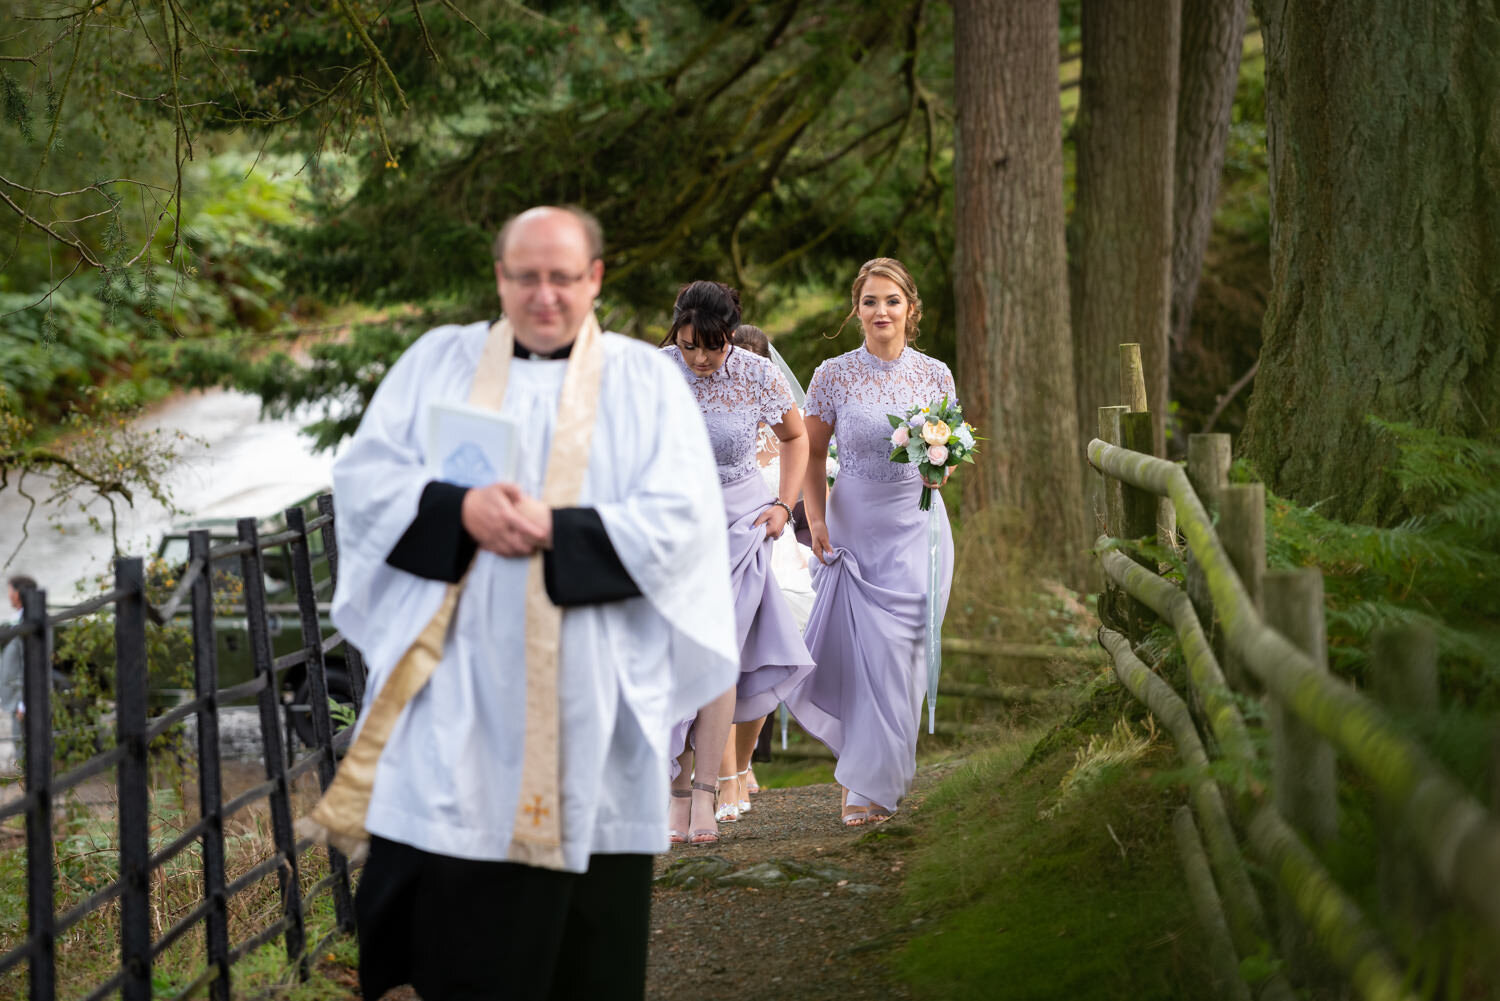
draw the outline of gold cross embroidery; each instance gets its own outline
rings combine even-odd
[[[534,803],[523,808],[523,813],[531,817],[533,826],[540,826],[542,821],[542,817],[550,815],[550,810],[542,805],[542,798],[539,794],[533,797]]]

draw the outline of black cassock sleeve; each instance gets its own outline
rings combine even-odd
[[[477,543],[462,525],[461,510],[467,488],[435,479],[428,483],[421,496],[416,516],[386,558],[386,564],[421,577],[455,583],[464,575],[477,550]]]
[[[554,604],[566,607],[622,600],[642,594],[616,553],[597,511],[591,507],[558,508],[553,511],[553,548],[543,553],[545,588]],[[477,542],[462,526],[461,511],[467,488],[441,481],[431,481],[420,498],[418,513],[387,557],[387,564],[421,577],[455,583],[464,575],[477,550]]]
[[[552,601],[562,607],[609,602],[640,596],[642,592],[630,576],[609,539],[600,515],[592,506],[553,509],[553,546],[542,554],[546,590]]]

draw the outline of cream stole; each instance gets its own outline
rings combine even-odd
[[[557,676],[562,612],[546,595],[541,554],[529,559],[524,611],[526,678],[525,736],[520,794],[508,859],[548,869],[563,869]],[[456,584],[449,585],[439,607],[381,687],[358,734],[320,802],[297,825],[300,834],[336,848],[357,861],[368,851],[369,834],[364,827],[379,758],[404,707],[421,690],[442,658],[444,642],[468,574]],[[569,357],[560,393],[557,418],[545,469],[541,501],[551,508],[577,505],[588,465],[599,397],[603,357],[602,333],[592,312],[583,322]],[[498,411],[504,399],[513,351],[513,330],[505,318],[490,330],[471,388],[469,403]]]

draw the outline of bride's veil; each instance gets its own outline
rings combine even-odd
[[[804,408],[806,395],[803,387],[789,366],[768,339],[768,346],[771,359],[778,367],[787,379],[790,388],[795,402],[799,409]]]
[[[771,359],[779,368],[786,378],[795,402],[799,409],[805,408],[805,390],[789,366],[768,338],[768,345]],[[782,703],[778,705],[778,712],[780,728],[781,746],[784,751],[787,747],[789,716],[786,706]]]

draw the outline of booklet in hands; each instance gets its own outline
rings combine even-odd
[[[518,461],[518,426],[495,411],[466,404],[440,401],[429,404],[427,427],[426,453],[428,464],[441,480],[465,487],[478,487],[501,481],[515,481]]]

